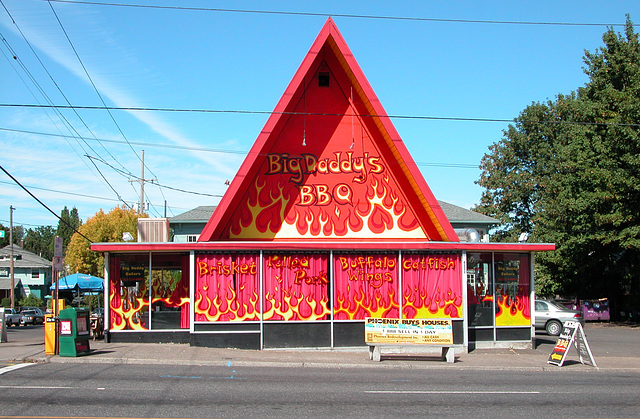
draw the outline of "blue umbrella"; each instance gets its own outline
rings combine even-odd
[[[71,290],[94,291],[99,292],[104,290],[104,280],[105,279],[86,274],[76,273],[59,279],[59,290]],[[51,291],[56,288],[55,283],[50,286]]]

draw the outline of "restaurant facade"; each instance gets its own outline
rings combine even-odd
[[[364,346],[364,318],[451,319],[455,344],[465,347],[531,346],[534,333],[532,325],[534,314],[533,266],[535,252],[553,250],[553,244],[511,243],[490,243],[472,234],[458,235],[447,219],[332,19],[328,19],[196,242],[93,243],[91,249],[105,255],[105,307],[107,338],[112,341],[177,342],[200,346],[247,348],[331,348]]]

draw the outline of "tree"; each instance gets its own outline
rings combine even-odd
[[[30,295],[20,300],[18,304],[22,307],[34,307],[43,308],[45,304],[43,300],[38,297],[32,294],[30,294]]]
[[[101,210],[79,227],[79,233],[73,235],[65,253],[65,264],[72,273],[78,272],[102,277],[104,270],[104,257],[99,253],[90,250],[91,242],[97,243],[108,242],[123,242],[122,236],[124,232],[130,232],[135,238],[137,234],[137,223],[138,215],[134,210],[123,207],[115,207],[107,215]]]
[[[13,244],[19,245],[25,234],[23,226],[14,224],[13,229]],[[5,237],[0,239],[0,248],[10,245],[10,230],[11,230],[10,226],[4,226],[0,223],[0,230],[5,230]]]
[[[604,46],[593,52],[585,52],[585,72],[589,77],[587,84],[568,96],[560,95],[544,104],[535,103],[526,108],[504,134],[503,139],[490,147],[490,153],[482,158],[483,171],[478,183],[485,188],[478,211],[504,220],[505,226],[497,236],[498,240],[511,240],[521,232],[531,233],[536,241],[557,243],[557,251],[537,255],[537,291],[544,295],[560,294],[582,298],[609,297],[614,303],[639,294],[639,284],[635,271],[640,265],[640,121],[640,44],[628,16],[624,36],[610,29],[603,36]]]
[[[65,206],[61,212],[56,232],[56,235],[62,238],[63,242],[63,249],[66,249],[74,233],[75,233],[82,223],[78,215],[78,210],[74,207],[70,212],[66,206]]]
[[[53,260],[54,248],[54,239],[56,235],[53,226],[40,226],[34,229],[28,229],[25,236],[24,243],[24,248],[27,250],[39,255],[43,258],[49,260]]]

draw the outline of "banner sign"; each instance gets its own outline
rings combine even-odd
[[[133,265],[134,266],[125,265],[121,265],[120,270],[120,277],[124,286],[133,286],[137,282],[141,282],[145,280],[145,267]]]
[[[403,319],[381,318],[365,318],[365,343],[370,344],[418,344],[449,345],[453,344],[452,319]]]
[[[559,366],[563,365],[572,343],[575,345],[579,355],[580,361],[583,364],[593,366],[597,368],[597,366],[592,354],[585,335],[584,330],[579,322],[568,321],[563,324],[563,329],[559,336],[556,344],[549,358],[548,363]]]

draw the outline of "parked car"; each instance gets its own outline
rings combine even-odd
[[[24,310],[21,312],[22,316],[20,323],[23,325],[31,324],[34,325],[40,324],[44,324],[44,313],[38,308],[34,308],[30,310]]]
[[[555,301],[547,300],[535,300],[535,329],[544,329],[550,336],[556,336],[560,334],[562,330],[564,321],[576,321],[580,323],[584,326],[584,318],[581,311],[572,310]]]
[[[4,310],[5,320],[5,324],[9,327],[13,325],[19,325],[22,317],[20,313],[18,313],[16,309],[8,308],[10,307],[5,307]]]
[[[38,307],[34,307],[24,306],[20,308],[20,312],[31,310],[39,310],[39,308]]]

